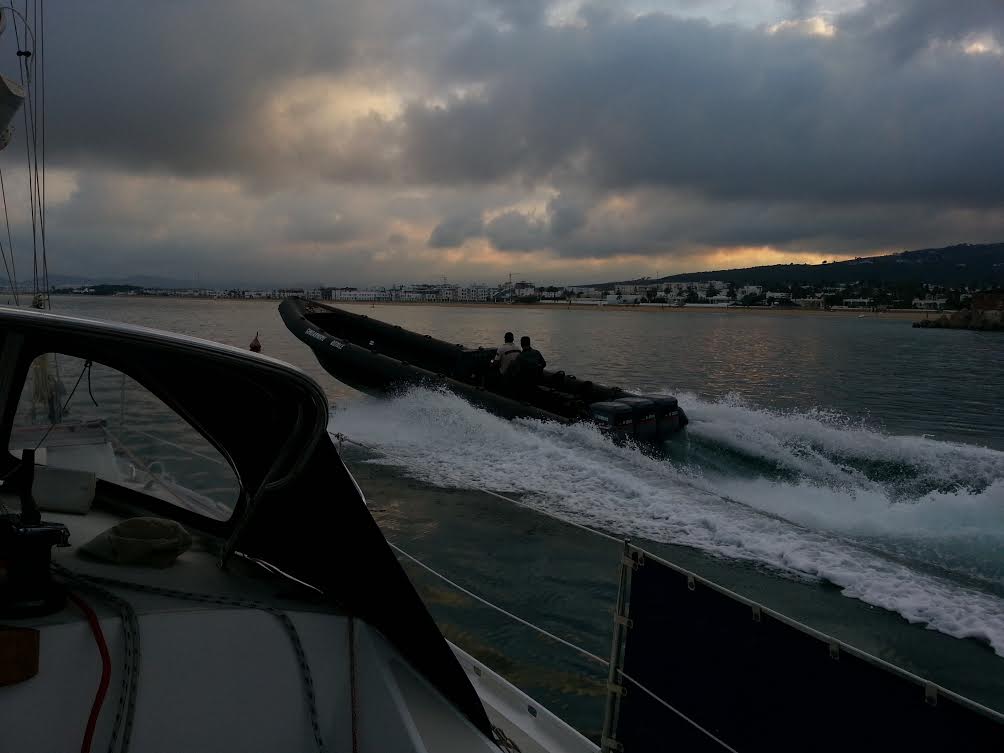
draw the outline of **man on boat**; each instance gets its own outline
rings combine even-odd
[[[506,372],[506,382],[511,392],[520,393],[538,382],[546,366],[546,362],[541,353],[533,348],[529,337],[524,335],[521,339],[521,351]]]
[[[520,348],[515,345],[514,340],[514,336],[512,332],[506,332],[504,336],[504,343],[499,346],[495,355],[492,360],[492,366],[498,369],[500,374],[506,374],[512,364],[520,354]]]

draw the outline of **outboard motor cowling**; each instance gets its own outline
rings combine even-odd
[[[650,399],[642,397],[624,397],[614,401],[628,406],[632,409],[635,439],[642,441],[655,441],[658,437],[658,430],[655,403]]]
[[[593,421],[597,423],[605,433],[610,434],[616,438],[622,439],[632,437],[634,433],[634,427],[633,412],[630,406],[617,402],[598,402],[590,405],[589,410]]]
[[[658,437],[662,440],[666,439],[683,427],[682,413],[679,407],[677,398],[664,395],[646,395],[645,397],[653,402],[655,406],[657,430]]]

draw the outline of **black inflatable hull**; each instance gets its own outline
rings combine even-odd
[[[516,396],[491,388],[491,373],[488,366],[495,352],[494,348],[466,348],[423,335],[355,313],[299,298],[287,298],[278,309],[287,328],[312,349],[321,366],[338,380],[365,393],[382,396],[413,386],[447,389],[473,404],[504,418],[531,418],[567,423],[597,420],[589,408],[592,404],[636,397],[619,388],[606,386],[568,376],[559,371],[545,371],[538,383],[527,387]],[[684,427],[688,419],[681,408],[659,418],[659,439]],[[619,427],[596,421],[605,429],[614,433],[634,435],[634,425]]]

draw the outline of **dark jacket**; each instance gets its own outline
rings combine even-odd
[[[519,379],[524,381],[538,378],[542,373],[546,366],[546,362],[540,352],[532,348],[521,351],[509,369],[508,374]]]

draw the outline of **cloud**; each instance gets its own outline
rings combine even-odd
[[[511,210],[503,213],[493,219],[485,225],[485,235],[492,243],[495,248],[504,251],[528,251],[549,246],[548,238],[549,226],[545,220],[517,211]]]
[[[433,230],[428,241],[428,245],[433,248],[448,248],[461,246],[467,239],[480,236],[483,232],[484,226],[481,216],[463,215],[455,215],[440,222]]]
[[[998,240],[1004,235],[1002,155],[1004,10],[998,0],[979,0],[950,6],[936,0],[825,3],[800,0],[745,5],[741,11],[725,0],[602,5],[534,0],[428,0],[420,4],[306,0],[291,6],[257,0],[126,4],[99,1],[62,6],[46,20],[46,135],[50,167],[73,179],[74,190],[54,199],[47,230],[60,242],[58,265],[88,256],[93,266],[138,271],[173,264],[258,275],[325,275],[336,269],[370,279],[447,271],[484,275],[519,258],[520,270],[569,270],[592,262],[636,264],[658,259],[701,266],[701,253],[768,247],[779,253],[864,253],[958,241]],[[16,143],[1,157],[11,169],[24,150]]]
[[[855,15],[859,34],[836,33],[831,37],[723,26],[659,15],[594,21],[587,29],[539,28],[518,34],[479,29],[452,52],[457,70],[486,71],[485,94],[477,99],[451,100],[444,105],[413,105],[404,114],[405,158],[416,177],[434,182],[557,181],[567,174],[602,191],[655,185],[696,190],[714,196],[804,197],[837,201],[927,198],[940,201],[998,203],[1004,198],[1004,183],[989,156],[1000,152],[998,135],[1004,127],[1004,99],[990,96],[1002,74],[1000,60],[943,47],[904,61],[892,51],[913,44],[915,24],[899,17],[880,26],[873,8],[870,23]],[[969,14],[968,20],[955,18],[949,32],[955,36],[981,28],[982,15]]]

